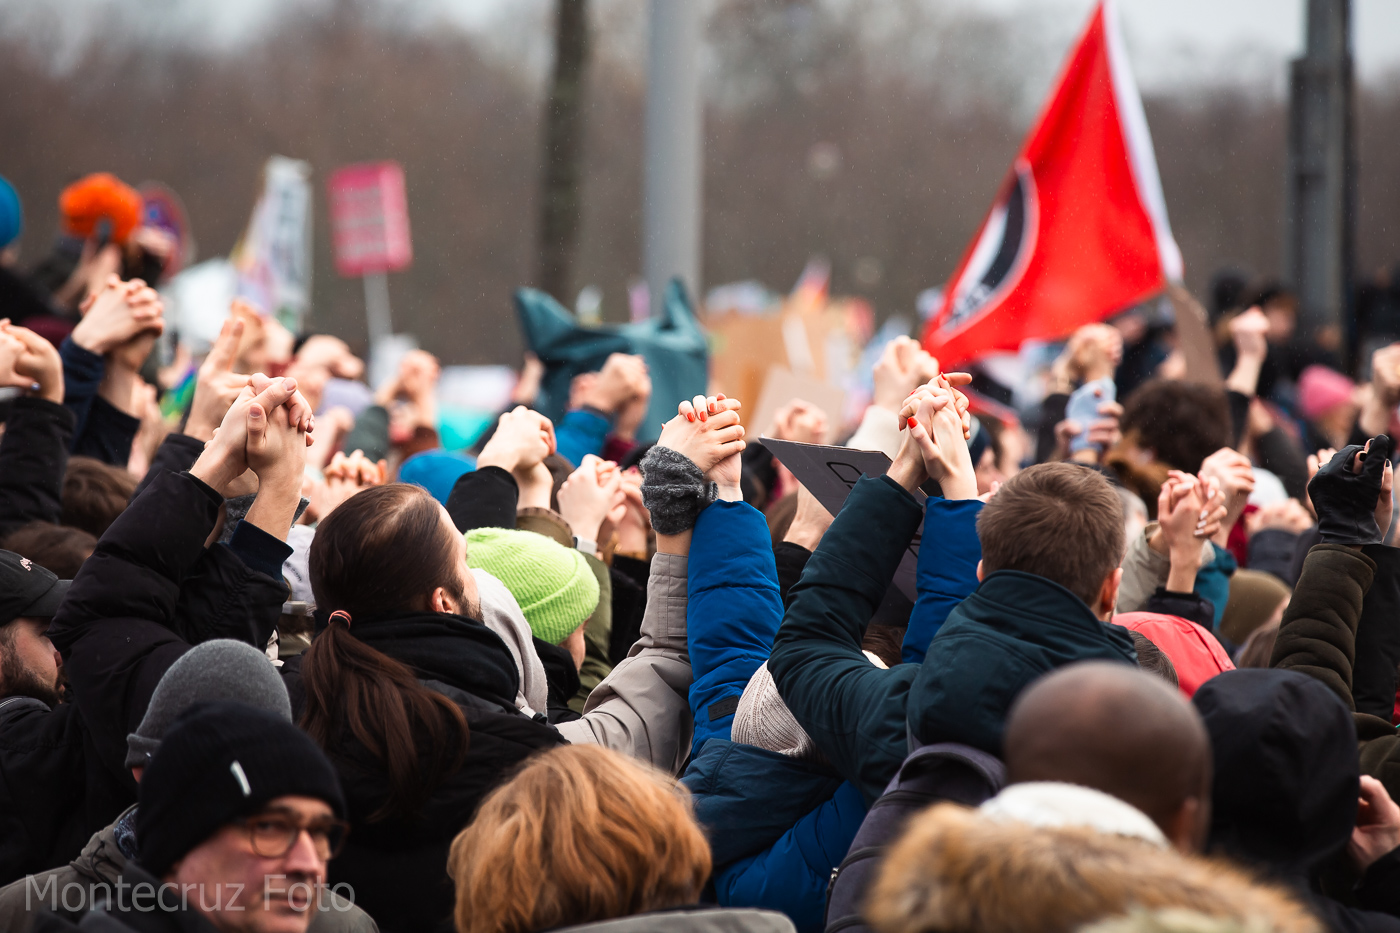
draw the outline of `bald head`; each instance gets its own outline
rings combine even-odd
[[[1210,785],[1210,749],[1208,736],[1194,707],[1160,678],[1121,664],[1087,662],[1064,667],[1038,680],[1019,696],[1009,715],[1003,743],[1009,783],[1060,781],[1097,789],[1139,808],[1182,848],[1196,848],[1205,827]]]

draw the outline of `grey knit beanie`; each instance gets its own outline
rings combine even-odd
[[[233,700],[252,706],[291,722],[292,712],[288,694],[280,676],[266,654],[247,644],[229,639],[215,639],[197,645],[176,660],[158,682],[141,723],[127,738],[128,747],[125,768],[145,767],[159,747],[168,728],[185,711],[196,704],[214,701]]]
[[[657,445],[649,450],[639,465],[644,478],[641,490],[644,505],[649,512],[654,530],[659,534],[667,535],[680,534],[692,528],[700,512],[717,498],[717,485],[707,481],[697,466],[688,458],[674,450]]]
[[[785,704],[778,692],[773,678],[765,661],[754,673],[742,694],[732,722],[731,735],[733,741],[753,746],[805,761],[824,761],[824,757],[810,737],[802,728]]]

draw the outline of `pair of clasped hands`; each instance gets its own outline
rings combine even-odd
[[[937,375],[906,398],[898,414],[898,422],[904,437],[899,451],[887,475],[911,492],[929,478],[937,481],[945,499],[953,500],[978,498],[976,477],[967,442],[972,437],[968,398],[956,387],[968,385],[973,379],[968,373],[950,372]],[[987,498],[995,493],[995,487]]]
[[[257,491],[261,493],[270,486],[296,493],[299,500],[305,465],[305,450],[312,444],[315,421],[311,407],[298,390],[296,380],[288,377],[274,378],[257,373],[235,378],[244,381],[191,472],[223,496],[236,495],[253,489],[244,489],[246,473],[257,477]]]
[[[972,382],[969,373],[944,373],[935,377],[906,397],[898,416],[905,438],[888,475],[910,492],[931,477],[939,483],[946,499],[977,499],[977,483],[967,444],[971,431],[967,397],[955,388]],[[678,416],[667,423],[657,444],[683,452],[719,487],[721,498],[738,497],[740,467],[739,456],[744,446],[743,429],[738,420],[739,401],[721,395],[680,403]]]

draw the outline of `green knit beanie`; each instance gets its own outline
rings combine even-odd
[[[581,553],[535,532],[486,527],[470,530],[466,535],[468,567],[484,570],[499,579],[516,599],[534,635],[549,644],[558,645],[584,623],[597,607],[600,593],[598,581]]]

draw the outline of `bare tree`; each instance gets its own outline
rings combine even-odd
[[[262,163],[272,152],[310,160],[319,187],[332,169],[347,162],[394,157],[406,167],[415,266],[394,276],[395,319],[451,363],[515,363],[522,347],[509,296],[520,284],[544,282],[543,237],[547,82],[469,33],[403,28],[366,0],[330,5],[297,5],[266,38],[231,51],[208,53],[104,32],[62,71],[34,40],[0,32],[0,173],[15,183],[25,203],[24,263],[42,258],[57,227],[57,193],[77,175],[106,169],[133,183],[156,178],[181,193],[204,257],[227,253],[247,222]],[[879,314],[910,313],[917,291],[946,281],[991,203],[1047,85],[1046,69],[1025,64],[1036,46],[1023,23],[957,7],[957,16],[917,19],[932,4],[875,0],[836,4],[807,0],[724,0],[711,20],[706,81],[704,280],[713,284],[748,278],[786,289],[813,252],[832,260],[835,290],[871,298]],[[1231,263],[1258,277],[1278,274],[1284,124],[1282,102],[1266,93],[1213,85],[1151,96],[1145,101],[1173,228],[1184,253],[1188,285],[1200,295],[1215,269]],[[639,270],[644,30],[628,31],[644,4],[588,3],[594,17],[588,64],[576,72],[586,115],[573,124],[572,258],[552,289],[561,299],[586,282],[602,287],[606,317],[626,317],[626,285]],[[1400,132],[1400,83],[1378,83],[1359,92],[1359,271],[1365,275],[1400,258],[1400,161],[1393,141]],[[317,198],[312,326],[362,343],[365,320],[359,283],[334,274],[324,196]],[[862,34],[863,21],[888,18],[879,35]],[[637,47],[633,57],[611,51],[623,40]]]
[[[540,206],[538,283],[540,288],[567,303],[572,283],[571,278],[577,246],[581,210],[580,181],[584,79],[589,47],[588,0],[556,0],[555,31],[555,58],[546,113],[542,188]]]

